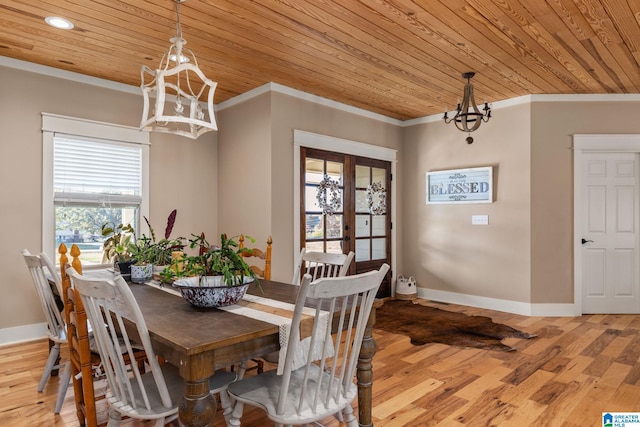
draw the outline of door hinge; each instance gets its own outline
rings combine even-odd
[[[393,224],[394,223],[390,222],[390,229],[393,229]]]
[[[394,180],[393,179],[393,174],[390,173],[390,181]]]

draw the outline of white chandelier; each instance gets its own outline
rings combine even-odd
[[[144,106],[140,129],[144,131],[153,131],[177,134],[195,139],[204,133],[217,129],[214,111],[213,97],[217,84],[206,77],[198,67],[197,61],[192,51],[184,47],[187,43],[182,37],[179,9],[181,3],[187,0],[176,0],[177,28],[176,36],[170,39],[172,44],[162,58],[159,67],[154,71],[143,64],[141,71],[141,87],[144,99]],[[206,107],[204,110],[199,101],[204,96],[206,100]],[[149,98],[156,98],[152,108],[152,102]],[[145,77],[150,77],[149,81],[145,83]],[[176,66],[171,66],[174,61]]]
[[[464,132],[470,133],[478,129],[483,121],[486,122],[491,118],[491,109],[486,101],[481,111],[478,107],[474,99],[473,86],[470,79],[475,75],[475,72],[464,72],[461,77],[468,79],[464,89],[464,93],[462,103],[458,103],[454,117],[449,118],[446,111],[443,118],[446,124],[454,122],[457,128]],[[470,144],[474,141],[470,134],[466,139],[466,143]]]

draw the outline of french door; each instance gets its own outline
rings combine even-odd
[[[355,263],[351,265],[350,275],[377,269],[384,263],[391,264],[391,208],[390,204],[391,176],[391,162],[304,147],[301,147],[300,246],[310,251],[318,251],[332,253],[342,253],[355,252]],[[390,279],[390,271],[378,291],[378,297],[391,296]]]

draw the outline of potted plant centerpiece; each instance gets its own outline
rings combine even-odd
[[[135,283],[143,283],[151,279],[153,274],[153,263],[156,257],[156,250],[151,238],[143,234],[143,235],[134,242],[130,244],[130,250],[131,256],[134,262],[131,266],[131,281]]]
[[[104,255],[107,261],[115,263],[118,267],[118,270],[124,275],[130,274],[130,267],[133,262],[131,256],[130,250],[132,239],[134,239],[135,233],[133,227],[129,224],[121,224],[116,225],[112,222],[106,222],[101,229],[101,234],[105,239],[103,245]]]
[[[216,307],[234,304],[240,300],[252,282],[259,286],[258,278],[241,256],[242,252],[249,249],[240,248],[234,239],[222,234],[220,240],[220,245],[211,246],[204,236],[192,235],[194,239],[190,239],[190,249],[199,248],[199,255],[188,255],[168,266],[163,272],[163,279],[175,278],[174,286],[179,288],[184,298],[192,304],[201,307]],[[178,268],[177,263],[181,263]]]
[[[155,232],[149,220],[146,216],[143,217],[149,229],[150,237],[144,234],[134,242],[130,244],[130,253],[135,262],[131,267],[131,281],[137,283],[142,283],[151,279],[154,271],[154,266],[165,266],[171,263],[171,252],[182,250],[185,246],[183,237],[171,239],[170,237],[175,221],[177,210],[174,209],[169,215],[165,231],[165,235],[163,239],[157,240]]]
[[[149,221],[145,216],[144,218],[150,231],[153,249],[153,261],[154,266],[166,266],[170,264],[172,259],[172,252],[181,251],[185,246],[186,239],[182,237],[172,238],[170,237],[174,226],[177,213],[176,208],[168,215],[164,236],[164,238],[157,240],[154,230]]]

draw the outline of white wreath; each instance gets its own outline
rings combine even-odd
[[[367,193],[366,198],[368,206],[369,213],[373,215],[382,215],[386,214],[386,189],[382,187],[381,182],[376,182],[367,186]],[[374,204],[374,196],[377,200]]]
[[[323,179],[319,184],[316,195],[317,204],[322,209],[322,213],[325,214],[332,215],[339,210],[341,206],[341,202],[338,182],[332,179],[327,175],[325,174]]]

